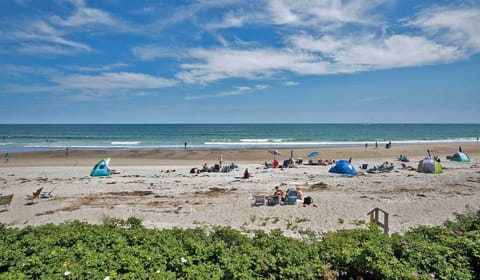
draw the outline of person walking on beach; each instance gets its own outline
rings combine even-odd
[[[9,153],[6,153],[4,157],[5,161],[5,163],[8,163],[9,159]]]
[[[187,148],[187,141],[185,141],[184,144],[184,149],[186,152]]]
[[[375,144],[375,149],[379,148],[378,147],[378,141],[376,141]]]
[[[69,148],[67,147],[65,151],[65,156],[68,157],[69,152]]]

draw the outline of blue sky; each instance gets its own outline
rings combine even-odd
[[[0,123],[294,123],[298,122],[315,123],[350,122],[356,123],[427,122],[480,123],[480,1],[336,0],[315,1],[261,0],[254,1],[218,0],[181,1],[125,0],[0,0]]]

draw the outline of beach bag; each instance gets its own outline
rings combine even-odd
[[[309,205],[313,203],[313,199],[309,196],[308,196],[304,198],[304,202],[303,203],[307,205]]]

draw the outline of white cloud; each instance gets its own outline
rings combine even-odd
[[[373,24],[375,20],[371,12],[380,6],[388,4],[390,0],[385,1],[377,0],[332,0],[318,1],[298,0],[294,1],[282,0],[269,0],[268,5],[268,9],[271,15],[273,23],[298,26],[308,26],[324,30],[335,29],[349,23],[364,24]]]
[[[217,22],[208,23],[204,26],[208,29],[223,29],[235,27],[239,27],[243,26],[248,19],[248,15],[238,15],[231,12],[225,14],[222,20],[223,21]]]
[[[88,45],[63,38],[63,34],[53,27],[42,21],[39,21],[34,24],[20,31],[14,33],[15,37],[24,41],[35,41],[57,45],[57,49],[61,50],[65,48],[58,47],[58,45],[65,47],[68,47],[74,50],[79,49],[86,51],[91,51],[91,49]]]
[[[131,52],[132,50],[133,55],[144,61],[149,61],[154,60],[160,58],[179,58],[185,56],[182,50],[169,48],[161,46],[151,45],[145,45],[139,46],[132,47]]]
[[[289,81],[282,82],[282,85],[287,86],[295,86],[299,84],[298,82],[290,81]]]
[[[62,67],[65,69],[81,72],[102,72],[114,70],[114,69],[128,67],[129,65],[125,63],[112,63],[114,64],[109,64],[96,67],[88,67],[72,65],[64,66]]]
[[[268,2],[269,6],[268,7],[270,10],[272,18],[272,21],[277,24],[285,24],[294,23],[298,21],[298,19],[296,15],[292,12],[287,4],[281,1],[278,1],[272,0]]]
[[[255,89],[257,89],[261,90],[269,88],[269,86],[267,85],[262,84],[260,85],[255,85]]]
[[[335,60],[344,65],[356,65],[365,67],[365,70],[374,69],[392,68],[435,64],[449,62],[459,59],[462,55],[457,48],[442,45],[431,41],[423,37],[402,35],[394,35],[383,40],[372,40],[368,42],[363,42],[359,44],[349,44],[335,54]]]
[[[268,85],[255,85],[254,87],[246,86],[238,86],[233,90],[227,91],[223,91],[218,93],[202,95],[192,95],[184,97],[185,100],[194,100],[203,99],[220,98],[239,95],[252,93],[258,91],[268,88]]]
[[[129,89],[155,89],[174,86],[177,82],[176,81],[139,73],[120,72],[116,73],[103,73],[99,75],[82,75],[76,74],[63,77],[56,77],[52,80],[64,88],[75,89],[85,89],[106,90]]]
[[[190,52],[191,63],[185,63],[181,64],[182,71],[176,77],[187,83],[206,83],[218,80],[232,78],[258,79],[267,78],[280,73],[289,72],[304,75],[316,75],[342,73],[349,73],[379,69],[406,67],[450,62],[462,58],[463,53],[456,48],[439,44],[422,37],[402,35],[395,35],[384,38],[377,38],[373,36],[367,35],[363,37],[343,39],[336,39],[332,37],[316,39],[310,36],[294,37],[292,43],[293,48],[287,49],[279,49],[261,48],[245,50],[241,49],[218,48],[214,49],[195,49]]]
[[[427,9],[419,13],[417,17],[409,22],[410,25],[421,27],[427,33],[438,36],[445,42],[452,45],[456,45],[460,44],[463,48],[472,52],[476,52],[480,51],[480,8],[456,8],[452,9],[444,8],[437,8],[433,9]]]
[[[116,21],[108,13],[98,9],[86,7],[83,0],[74,0],[76,1],[71,1],[74,5],[76,10],[74,14],[64,19],[58,16],[52,17],[52,21],[57,24],[72,27],[88,25],[94,24],[111,25],[115,25]]]
[[[290,53],[284,50],[270,49],[264,49],[242,50],[234,49],[220,48],[218,49],[193,49],[190,53],[191,59],[195,62],[189,63],[184,63],[179,66],[185,70],[177,74],[177,77],[187,83],[205,83],[217,80],[235,77],[250,79],[257,79],[271,76],[278,71],[285,71],[293,67],[298,69],[302,67],[302,63],[308,64],[310,59],[308,55]]]
[[[38,44],[22,44],[15,49],[17,53],[25,54],[34,56],[39,55],[55,56],[64,55],[74,55],[83,52],[79,49],[71,48],[63,46],[58,45]]]
[[[307,34],[302,34],[300,35],[294,35],[288,38],[294,47],[297,48],[314,52],[319,52],[325,55],[330,56],[342,48],[345,43],[344,40],[346,39],[336,38],[328,34],[321,37],[317,39],[311,35]]]
[[[238,86],[235,88],[239,91],[246,91],[251,90],[251,87],[245,86]]]
[[[369,97],[360,99],[357,100],[358,103],[367,103],[374,102],[378,101],[387,100],[394,98],[393,96],[388,96],[384,95],[382,96]]]
[[[0,92],[13,94],[16,93],[54,93],[76,101],[85,100],[91,100],[97,98],[139,96],[145,96],[148,92],[176,85],[177,81],[140,73],[120,72],[109,72],[96,75],[82,75],[78,74],[70,75],[62,75],[58,74],[51,77],[48,84],[26,86],[18,84],[8,84],[0,88]]]

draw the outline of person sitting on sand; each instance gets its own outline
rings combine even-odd
[[[248,168],[246,168],[243,175],[243,178],[246,179],[250,178],[250,174],[248,170]]]
[[[275,189],[275,191],[273,195],[276,196],[276,195],[281,196],[279,197],[283,200],[286,198],[287,194],[285,191],[280,188],[280,187],[277,186],[273,189]]]
[[[202,172],[209,172],[209,168],[207,164],[208,163],[204,163],[203,168],[199,171]]]

